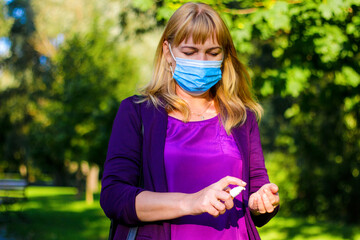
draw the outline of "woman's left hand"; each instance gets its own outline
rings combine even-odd
[[[277,185],[273,183],[269,183],[264,185],[258,190],[258,191],[252,194],[251,195],[249,199],[249,205],[248,203],[251,212],[255,215],[261,215],[259,214],[269,213],[273,212],[275,208],[279,205],[279,198],[278,191],[279,189]]]

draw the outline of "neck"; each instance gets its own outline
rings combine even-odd
[[[205,106],[207,106],[212,99],[211,99],[209,91],[207,91],[204,93],[198,96],[195,96],[191,95],[182,89],[180,86],[176,85],[176,94],[189,104],[190,108],[193,110],[200,109],[200,110]]]

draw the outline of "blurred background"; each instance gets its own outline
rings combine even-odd
[[[134,94],[151,78],[154,53],[164,26],[174,11],[186,1],[157,0],[0,0],[0,235],[0,239],[107,239],[110,222],[99,207],[99,185],[113,120],[122,99]],[[239,1],[235,0],[207,0],[221,15],[229,27],[240,59],[247,67],[253,79],[254,91],[266,112],[260,124],[263,148],[270,179],[280,187],[281,209],[277,217],[259,231],[263,239],[360,239],[360,50],[360,2],[356,0],[318,0],[314,1],[288,0]]]

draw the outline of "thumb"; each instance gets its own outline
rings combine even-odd
[[[254,197],[251,195],[249,198],[248,205],[250,208],[253,208]]]
[[[273,194],[276,194],[279,190],[278,186],[276,184],[272,183],[270,185],[270,189]]]
[[[236,185],[244,187],[246,186],[246,183],[242,181],[242,180],[235,177],[227,176],[221,179],[217,182],[215,184],[218,188],[222,190],[226,188],[227,186],[231,184],[232,185]]]

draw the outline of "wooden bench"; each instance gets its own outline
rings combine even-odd
[[[2,205],[6,206],[24,200],[26,200],[26,197],[25,190],[28,185],[27,181],[23,179],[0,179],[0,206]]]

